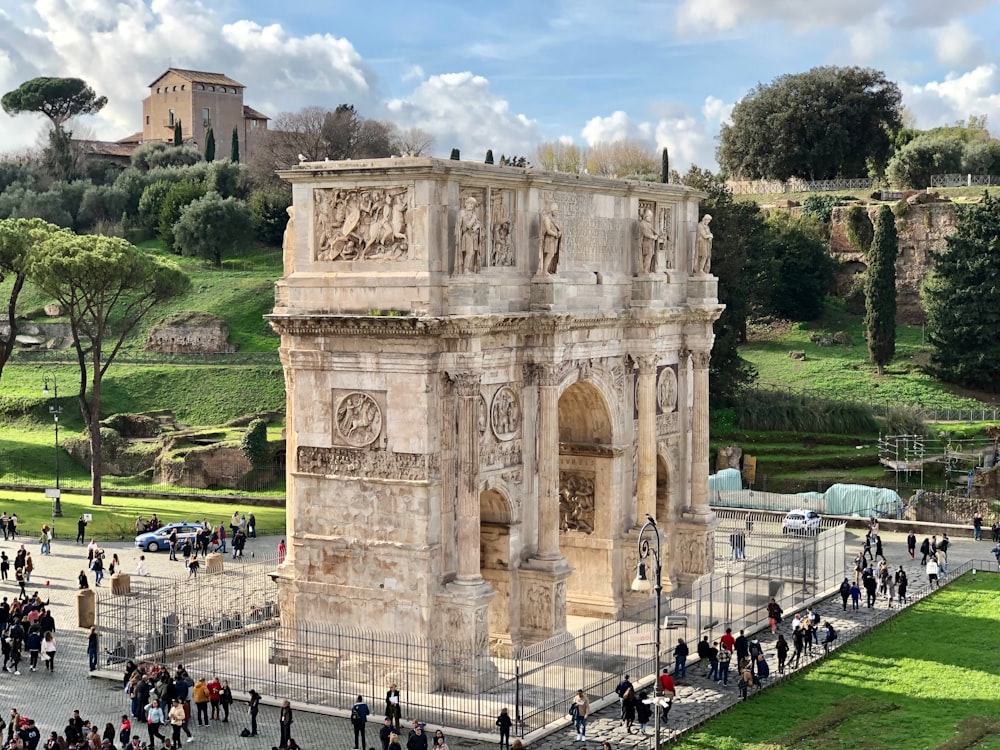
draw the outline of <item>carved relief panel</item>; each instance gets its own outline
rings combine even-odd
[[[560,517],[560,530],[565,531],[576,531],[589,534],[594,533],[596,508],[595,501],[595,487],[596,473],[584,471],[561,471],[559,487]]]
[[[677,404],[677,376],[675,366],[668,365],[660,368],[657,377],[656,391],[657,401],[657,414],[675,412]]]
[[[454,274],[478,273],[483,263],[483,255],[486,244],[486,219],[485,215],[486,193],[485,188],[465,188],[460,191],[459,203],[460,207],[455,221],[454,238],[455,249],[454,256]]]
[[[498,441],[508,441],[514,439],[519,432],[521,421],[521,409],[519,399],[515,391],[508,386],[502,386],[494,395],[490,412],[490,421],[493,433]]]
[[[408,214],[411,203],[407,187],[393,188],[372,188],[351,189],[316,188],[313,192],[314,210],[313,245],[316,261],[401,260],[407,257],[410,244]]]
[[[658,265],[659,270],[676,268],[674,238],[675,234],[674,227],[674,217],[673,206],[667,205],[659,207],[658,220],[657,224],[660,237],[660,245],[662,252],[662,265]]]
[[[496,267],[514,267],[516,258],[513,229],[514,204],[515,194],[510,190],[490,189],[490,234],[491,244],[489,258],[489,265]]]
[[[332,445],[355,448],[363,448],[376,443],[383,434],[384,420],[384,392],[367,392],[354,390],[334,389],[332,393],[333,405],[333,422],[331,432]]]

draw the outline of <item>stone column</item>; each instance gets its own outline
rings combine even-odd
[[[481,377],[479,373],[466,372],[454,375],[458,396],[457,416],[458,430],[457,442],[458,464],[457,510],[457,535],[458,541],[457,582],[465,584],[482,584],[480,557],[480,509],[479,486],[480,467],[479,452],[479,433],[477,427]]]
[[[708,489],[709,461],[709,365],[710,353],[706,351],[696,351],[692,353],[693,367],[693,397],[692,420],[691,492],[690,505],[691,511],[698,514],[710,514]]]
[[[558,409],[560,373],[558,367],[553,365],[542,365],[538,370],[539,415],[538,420],[538,517],[538,560],[557,561],[562,559],[559,544],[559,422]]]
[[[656,512],[656,357],[652,355],[638,355],[636,359],[638,366],[637,410],[638,414],[638,469],[637,492],[637,512],[636,523],[641,526],[647,514],[655,518]],[[662,524],[666,519],[657,519]]]

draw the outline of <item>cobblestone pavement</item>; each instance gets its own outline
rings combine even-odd
[[[22,542],[31,553],[36,567],[26,590],[50,598],[57,624],[56,673],[29,672],[24,660],[21,676],[0,672],[0,712],[5,716],[13,706],[36,721],[46,738],[51,730],[62,731],[74,708],[79,708],[82,716],[101,726],[110,721],[116,725],[128,706],[120,683],[92,676],[87,672],[86,631],[76,628],[76,577],[86,566],[86,547],[60,540],[53,542],[51,556],[40,556],[34,537],[23,536],[17,540],[0,541],[0,547],[12,558]],[[705,680],[697,669],[688,669],[688,679],[678,681],[678,697],[671,711],[669,726],[662,729],[664,740],[732,705],[738,698],[735,686],[724,689]],[[219,748],[236,750],[269,748],[278,742],[277,707],[265,704],[259,718],[260,736],[252,739],[238,737],[245,723],[245,708],[237,703],[229,723],[214,722],[207,728],[192,727],[196,740],[193,746],[206,741]],[[296,710],[292,736],[307,750],[353,747],[353,733],[347,718],[327,715],[303,708]],[[627,734],[618,721],[617,702],[593,714],[588,727],[587,744],[595,746],[607,739],[613,747],[636,748],[652,745],[651,738]],[[882,600],[873,610],[841,611],[839,597],[835,603],[828,600],[817,608],[824,620],[830,619],[839,633],[838,645],[859,631],[872,627],[890,614]],[[926,587],[926,577],[905,551],[905,537],[900,534],[884,534],[890,565],[905,564],[915,597]],[[964,538],[956,540],[949,558],[953,566],[973,557],[987,558],[992,544]],[[146,554],[146,563],[153,577],[179,578],[183,573],[180,563],[169,562],[166,553]],[[533,743],[532,747],[548,750],[577,746],[572,730],[567,727]],[[133,572],[140,553],[127,543],[104,543],[108,556],[117,551],[126,572]],[[465,748],[490,748],[496,743],[450,736],[449,746]],[[247,552],[275,549],[278,537],[263,537],[249,542]],[[776,664],[773,654],[774,637],[767,633],[760,638],[773,670]],[[847,554],[851,559],[860,547],[858,532],[848,532]],[[17,588],[10,580],[0,582],[0,596],[15,597]],[[368,726],[368,741],[377,743],[378,721]],[[380,702],[367,697],[377,717]],[[190,585],[209,585],[203,575]],[[790,616],[781,625],[787,639]]]

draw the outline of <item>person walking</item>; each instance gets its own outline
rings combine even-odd
[[[912,559],[916,558],[915,557],[916,541],[916,537],[912,529],[907,536],[907,549]]]
[[[99,550],[94,557],[91,564],[95,577],[95,586],[100,588],[104,575],[104,568],[103,555]]]
[[[280,539],[277,549],[278,559],[278,566],[284,563],[287,552],[286,544],[284,539]]]
[[[194,739],[187,725],[188,721],[185,712],[183,704],[179,698],[174,698],[172,705],[168,713],[168,719],[171,726],[172,734],[172,742],[175,747],[180,744],[180,738],[182,730],[186,734],[188,743],[193,742]]]
[[[76,543],[81,544],[85,543],[86,537],[86,531],[87,521],[85,515],[81,515],[77,523],[77,528]]]
[[[625,718],[624,703],[624,697],[629,688],[633,686],[629,675],[625,674],[622,680],[618,684],[615,689],[615,692],[619,699],[620,707],[620,718],[623,723]]]
[[[778,674],[783,674],[789,650],[789,646],[783,634],[779,634],[775,647],[777,659]]]
[[[42,645],[42,652],[44,655],[43,659],[45,663],[46,671],[54,672],[54,658],[56,651],[56,644],[52,631],[47,631],[44,635]]]
[[[293,721],[293,714],[289,700],[285,699],[282,704],[279,717],[279,722],[280,736],[279,747],[285,747],[288,741],[291,737],[291,728]]]
[[[652,716],[652,712],[654,709],[649,701],[649,694],[645,691],[640,691],[637,696],[636,701],[636,719],[639,724],[639,731],[642,736],[647,736],[647,726]]]
[[[497,718],[495,723],[499,730],[499,745],[501,750],[510,750],[510,731],[513,723],[506,707],[501,709],[500,713]]]
[[[155,739],[159,739],[162,745],[166,740],[160,732],[160,728],[165,720],[164,714],[157,698],[153,698],[145,707],[146,718],[149,743],[150,748],[155,747]]]
[[[672,702],[676,694],[676,687],[673,679],[669,673],[669,668],[664,667],[658,681],[661,700],[661,721],[664,725],[667,723],[670,709],[672,706]]]
[[[199,561],[196,555],[192,554],[188,561],[188,565],[189,575],[188,580],[193,579],[191,578],[197,579],[197,575],[200,565]]]
[[[929,556],[931,552],[931,543],[929,538],[925,537],[920,547],[920,551],[922,555],[921,566],[926,566]]]
[[[901,606],[907,601],[906,595],[906,591],[908,583],[907,575],[901,564],[895,575],[895,581],[898,594],[898,599]]]
[[[29,630],[25,639],[25,645],[29,654],[29,672],[36,672],[42,645],[42,633],[38,630],[33,628]]]
[[[837,638],[837,634],[832,624],[828,620],[824,623],[826,631],[823,643],[824,653],[828,653],[830,646]]]
[[[211,709],[211,720],[220,720],[221,691],[222,687],[218,677],[213,677],[213,679],[207,682],[206,686],[208,690]]]
[[[851,586],[847,578],[844,578],[839,590],[840,595],[842,599],[842,607],[843,611],[847,611],[847,602],[851,595]]]
[[[354,734],[354,750],[359,750],[359,737],[360,739],[360,750],[367,750],[366,729],[366,725],[370,710],[368,706],[364,701],[362,696],[358,694],[356,702],[352,708],[350,717]]]
[[[794,652],[789,666],[794,669],[799,666],[800,661],[804,646],[805,634],[801,626],[794,630],[792,635]]]
[[[686,663],[689,653],[689,648],[682,637],[678,642],[673,651],[674,661],[674,670],[673,674],[674,678],[682,678],[686,677]]]
[[[45,555],[49,555],[51,552],[51,529],[48,524],[44,524],[41,530],[39,539],[40,549],[40,554]]]
[[[728,686],[728,681],[732,652],[721,643],[718,652],[718,665],[719,669],[718,676],[718,683],[723,685],[724,687]]]
[[[931,588],[935,588],[939,587],[939,567],[935,557],[931,556],[927,562],[925,568],[928,579],[928,583]]]
[[[623,701],[623,708],[625,727],[628,734],[634,733],[632,727],[636,718],[636,703],[637,701],[634,687],[630,685],[626,692]]]
[[[571,713],[573,714],[574,724],[577,733],[576,740],[581,742],[586,740],[586,730],[590,707],[589,700],[581,688],[574,698],[571,707]]]
[[[89,666],[89,670],[92,671],[96,670],[98,661],[98,637],[96,627],[91,626],[88,636],[88,643],[87,650]],[[162,722],[162,709],[161,711],[161,724]]]
[[[248,710],[248,714],[250,718],[250,736],[256,737],[258,733],[258,724],[257,722],[261,698],[260,694],[253,689],[249,690]]]
[[[983,519],[981,511],[977,511],[973,517],[974,541],[982,541],[982,529]]]
[[[771,630],[771,634],[775,633],[777,625],[781,622],[783,611],[782,609],[773,596],[767,606],[767,611],[768,621]]]

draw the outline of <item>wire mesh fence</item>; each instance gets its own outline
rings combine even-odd
[[[276,584],[270,579],[277,559],[262,556],[240,562],[226,559],[223,573],[200,575],[198,581],[133,579],[131,594],[119,597],[103,592],[98,601],[98,625],[110,664],[135,657],[182,664],[195,676],[218,676],[239,691],[253,688],[264,695],[348,711],[358,695],[379,696],[392,681],[401,686],[401,717],[417,717],[429,723],[487,733],[494,731],[494,721],[501,708],[507,707],[521,736],[564,718],[569,700],[578,688],[598,697],[611,693],[622,673],[651,677],[655,670],[654,636],[655,598],[644,599],[616,620],[595,620],[547,640],[521,648],[511,657],[494,656],[450,643],[431,642],[401,630],[389,632],[314,623],[280,626]],[[785,609],[837,588],[844,569],[844,525],[807,537],[773,535],[766,525],[753,531],[748,560],[728,561],[729,545],[724,540],[715,546],[721,570],[697,579],[689,595],[662,598],[661,653],[669,653],[674,638],[716,637],[726,627],[751,628],[765,617],[765,604],[774,595]],[[722,519],[722,529],[735,519]]]

